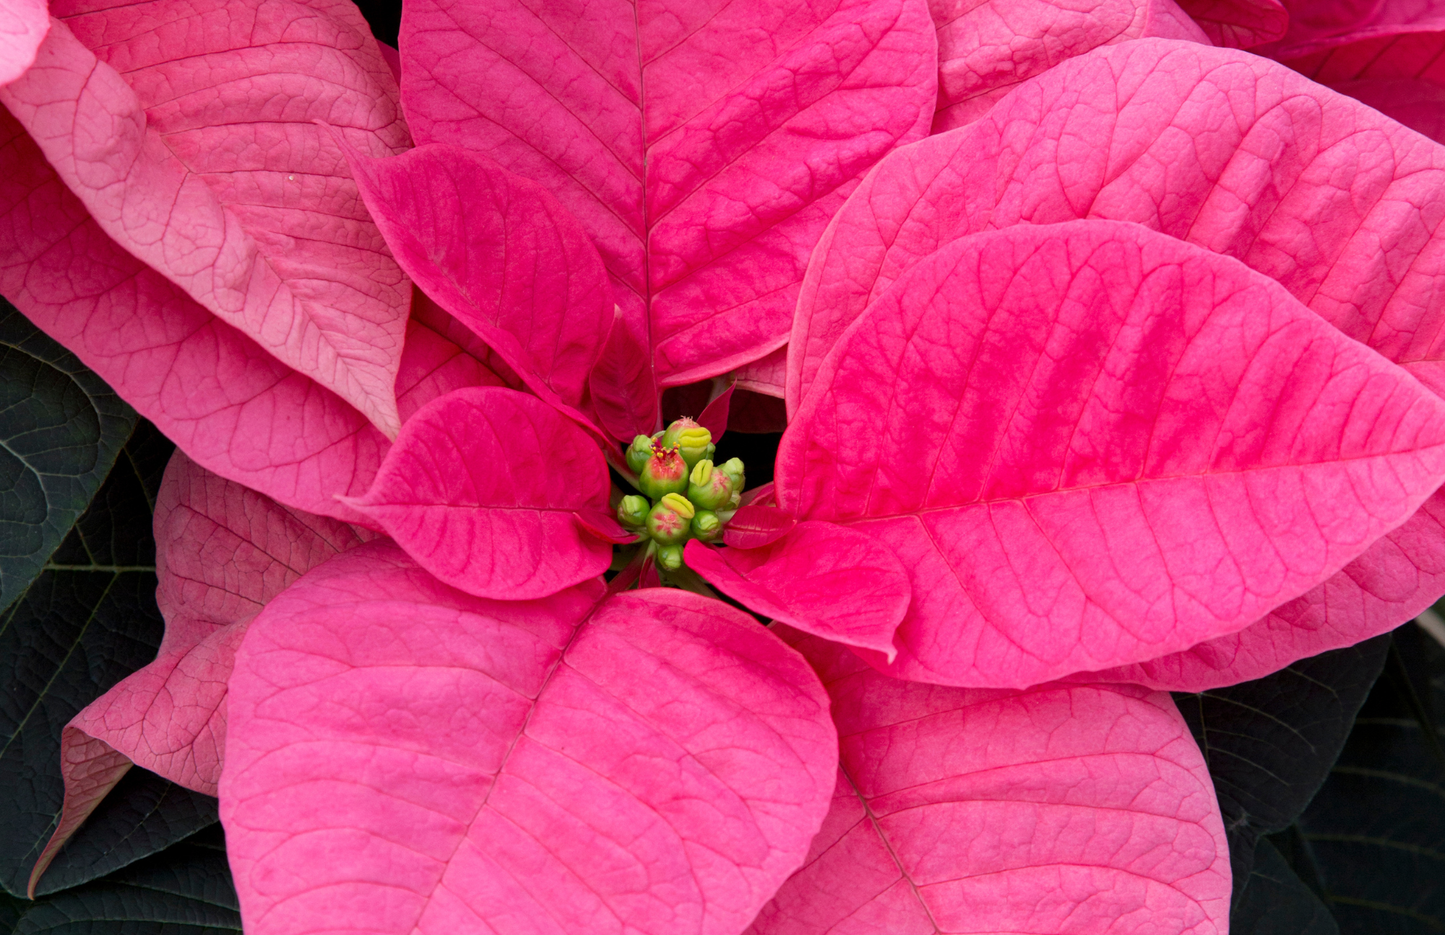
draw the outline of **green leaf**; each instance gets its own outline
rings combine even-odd
[[[219,825],[106,878],[37,902],[24,913],[14,930],[15,935],[232,935],[241,931],[239,907],[227,862]]]
[[[8,607],[37,575],[101,485],[135,424],[136,414],[101,379],[82,365],[71,353],[39,331],[8,303],[0,298],[0,607]]]
[[[1414,627],[1397,630],[1397,644],[1407,668],[1427,675],[1420,683],[1409,677],[1382,678],[1372,693],[1328,779],[1297,823],[1318,870],[1325,898],[1344,935],[1419,935],[1445,932],[1445,767],[1421,724],[1422,707],[1440,711],[1445,681],[1445,651]]]
[[[1257,842],[1251,873],[1243,880],[1235,883],[1237,897],[1231,912],[1230,931],[1233,935],[1339,935],[1339,928],[1325,905],[1296,874],[1289,864],[1267,837]]]
[[[133,767],[101,803],[87,821],[66,844],[39,881],[37,893],[42,896],[62,891],[105,875],[159,851],[218,821],[218,804],[215,798],[184,788],[139,767]]]
[[[1265,678],[1198,694],[1177,694],[1176,701],[1209,764],[1230,844],[1232,869],[1236,880],[1248,879],[1259,836],[1283,830],[1294,821],[1326,778],[1371,687],[1383,666],[1390,639],[1386,636],[1305,659]],[[1236,904],[1242,891],[1236,886]]]
[[[24,900],[0,891],[0,935],[12,935],[15,927],[24,911],[30,904]]]
[[[31,867],[53,830],[64,797],[59,768],[60,729],[82,708],[122,678],[153,659],[162,634],[162,620],[155,603],[154,544],[151,533],[151,511],[169,444],[147,423],[139,427],[90,508],[76,523],[44,571],[0,619],[0,744],[0,861],[0,888],[22,896]],[[166,839],[163,834],[137,836],[136,841]],[[86,876],[66,868],[67,880]],[[144,855],[132,850],[130,860]]]

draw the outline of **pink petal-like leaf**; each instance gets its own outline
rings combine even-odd
[[[790,347],[787,401],[794,412],[816,368],[843,329],[912,264],[955,237],[1020,223],[1053,223],[1082,217],[1134,221],[1238,259],[1282,283],[1294,296],[1342,330],[1404,366],[1430,386],[1445,387],[1445,342],[1437,339],[1445,320],[1436,271],[1445,259],[1445,233],[1432,220],[1445,210],[1445,150],[1360,104],[1255,55],[1154,38],[1103,48],[1065,62],[1029,83],[970,127],[929,138],[887,158],[851,197],[820,242],[801,295]]]
[[[428,299],[423,293],[414,294],[411,318],[408,322],[406,344],[397,378],[396,391],[399,413],[404,423],[428,403],[454,390],[474,386],[503,386],[515,389],[523,388],[522,380],[475,335]]]
[[[785,346],[764,357],[743,366],[735,372],[735,384],[738,389],[782,398],[787,364],[787,347]]]
[[[738,509],[724,530],[724,542],[731,547],[742,549],[756,549],[771,544],[791,531],[797,524],[797,518],[793,513],[768,505],[755,504],[751,501]]]
[[[154,523],[157,547],[158,602],[167,622],[156,660],[126,678],[76,715],[62,731],[61,755],[65,797],[59,825],[37,861],[30,879],[31,891],[59,849],[133,763],[188,788],[215,796],[225,748],[227,687],[236,650],[252,618],[275,596],[312,567],[375,536],[340,522],[285,507],[263,495],[207,472],[178,451],[168,464],[156,504]]]
[[[1291,0],[1288,29],[1280,40],[1254,50],[1260,54],[1283,60],[1314,54],[1331,48],[1368,40],[1384,39],[1410,33],[1429,33],[1445,28],[1445,11],[1436,0]],[[1388,63],[1381,62],[1383,68],[1393,67]]]
[[[1204,642],[1187,650],[1137,664],[1078,676],[1084,680],[1130,682],[1168,690],[1196,692],[1260,678],[1303,658],[1350,645],[1391,630],[1430,606],[1445,590],[1445,495],[1437,491],[1406,523],[1375,542],[1368,551],[1319,586],[1272,611],[1261,620],[1236,633]]]
[[[1231,883],[1228,845],[1207,766],[1169,695],[1132,686],[1048,685],[1019,692],[946,688],[895,681],[872,672],[839,648],[802,635],[784,634],[815,663],[829,691],[840,736],[840,770],[832,807],[804,865],[760,913],[748,935],[932,935],[939,932],[997,933],[1075,933],[1219,935],[1227,930]]]
[[[909,604],[910,587],[906,570],[886,546],[866,534],[829,523],[811,521],[798,524],[781,539],[758,549],[712,548],[694,540],[687,544],[685,552],[688,565],[711,584],[760,614],[827,639],[880,652],[891,662],[895,654],[892,638]]]
[[[687,592],[654,590],[607,597],[600,580],[532,602],[481,600],[443,586],[391,545],[378,543],[341,556],[307,576],[270,604],[247,633],[232,680],[227,760],[221,783],[222,819],[248,934],[357,931],[421,935],[483,930],[503,935],[541,931],[589,933],[740,932],[804,856],[828,806],[836,764],[836,742],[823,689],[800,656],[740,611]]]
[[[606,513],[610,482],[603,454],[594,441],[576,424],[533,396],[496,386],[458,390],[425,406],[408,421],[365,496],[347,502],[379,525],[424,567],[446,583],[478,596],[518,600],[546,596],[601,574],[611,561],[611,546],[580,526],[574,513]]]
[[[1230,255],[1271,276],[1334,325],[1401,364],[1437,392],[1445,391],[1445,350],[1436,269],[1445,258],[1445,238],[1431,220],[1445,211],[1445,151],[1372,110],[1255,56],[1156,40],[1142,40],[1068,61],[1028,85],[973,126],[921,142],[885,160],[841,210],[821,242],[803,289],[790,349],[787,403],[794,410],[818,365],[842,329],[911,265],[956,236],[1017,223],[1052,223],[1082,216],[1134,221]],[[1421,534],[1403,545],[1421,553],[1406,561],[1427,568],[1444,544]],[[1402,579],[1393,573],[1395,545],[1380,543],[1382,569],[1355,568],[1353,577]],[[1397,608],[1427,604],[1438,596],[1427,573],[1414,596],[1390,595]],[[1349,582],[1336,582],[1327,591],[1359,604]],[[1335,623],[1363,615],[1320,608]],[[1122,106],[1100,110],[1093,101],[1118,98]],[[1368,567],[1373,549],[1358,561]]]
[[[1180,5],[1192,18],[1215,45],[1236,48],[1249,48],[1272,42],[1282,37],[1290,23],[1290,11],[1278,0],[1180,0]]]
[[[34,62],[37,50],[49,30],[50,17],[45,0],[5,0],[0,5],[0,85],[11,82],[24,73]]]
[[[422,290],[491,346],[539,394],[574,408],[582,404],[590,373],[612,325],[613,307],[607,275],[595,247],[577,221],[541,185],[511,173],[481,154],[446,145],[427,144],[390,159],[373,159],[345,147],[364,200],[402,268]]]
[[[783,441],[776,474],[779,505],[802,518],[847,523],[889,544],[913,577],[913,601],[895,639],[900,654],[890,673],[951,684],[1023,687],[1076,672],[1139,662],[1237,631],[1322,582],[1407,518],[1445,479],[1445,403],[1400,369],[1313,315],[1273,281],[1231,259],[1133,224],[1080,220],[1056,225],[1022,225],[954,241],[908,271],[839,340]]]
[[[715,442],[725,434],[729,423],[730,407],[735,388],[732,384],[726,390],[710,402],[706,406],[697,417],[698,424],[709,430]]]
[[[167,619],[199,620],[214,628],[254,616],[273,598],[313,566],[376,537],[375,533],[329,518],[289,508],[257,492],[216,476],[178,452],[169,461],[156,504],[154,522],[157,545],[158,605]],[[169,630],[163,652],[171,646]]]
[[[1442,54],[1445,50],[1445,12],[1436,22],[1341,45],[1308,55],[1282,59],[1287,65],[1316,81],[1362,102],[1438,142],[1445,141],[1445,71],[1442,67]]]
[[[615,518],[614,513],[595,511],[574,511],[573,517],[582,530],[598,539],[611,544],[630,544],[638,541],[639,537],[637,533],[626,529]]]
[[[354,144],[380,156],[406,147],[410,142],[394,101],[384,92],[393,79],[369,35],[313,6],[251,3],[154,1],[120,10],[67,10],[76,29],[107,52],[101,60],[62,21],[54,23],[30,71],[0,91],[0,98],[31,134],[101,227],[124,248],[178,284],[207,309],[249,336],[279,360],[342,396],[389,436],[399,427],[393,390],[404,334],[410,287],[359,204],[341,152],[312,118],[346,121]]]
[[[736,368],[779,347],[786,337],[807,257],[824,225],[865,170],[887,151],[927,132],[936,94],[936,39],[924,0],[837,0],[819,6],[798,1],[695,4],[671,0],[609,5],[476,4],[454,0],[413,0],[402,22],[403,101],[417,141],[450,143],[488,154],[507,168],[542,184],[578,217],[599,246],[628,325],[662,386],[686,384]],[[642,382],[625,379],[626,365],[610,355],[608,398],[640,392]]]
[[[208,313],[172,283],[118,247],[96,224],[56,175],[28,135],[8,113],[0,112],[0,291],[34,323],[71,350],[200,465],[296,508],[327,515],[356,516],[334,499],[337,493],[362,493],[369,484],[388,446],[386,438],[341,398],[276,360],[243,334]]]
[[[930,0],[931,11],[939,32],[939,96],[933,122],[934,133],[970,124],[1019,83],[1041,73],[1067,58],[1100,46],[1151,36],[1209,43],[1207,36],[1173,0],[1089,0],[1083,3],[1052,0]]]

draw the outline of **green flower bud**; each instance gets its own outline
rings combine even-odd
[[[698,462],[693,468],[690,474],[687,498],[703,510],[715,510],[726,505],[729,501],[733,491],[732,476],[716,468],[711,460],[704,459]]]
[[[745,476],[743,463],[740,458],[733,457],[720,466],[720,470],[728,474],[733,479],[733,491],[740,493],[745,489]]]
[[[691,520],[691,530],[694,537],[703,542],[712,542],[721,537],[723,530],[723,524],[714,512],[706,510],[699,510]]]
[[[687,487],[688,467],[681,456],[674,448],[660,449],[654,448],[652,454],[639,471],[639,485],[642,493],[654,500],[659,500],[668,493],[684,493]]]
[[[686,541],[690,532],[690,521],[696,512],[692,504],[676,493],[664,496],[648,513],[645,525],[650,536],[661,545],[677,544]]]
[[[626,452],[626,462],[629,468],[634,473],[640,473],[643,466],[653,453],[651,436],[639,434],[634,439]]]
[[[672,572],[678,571],[683,566],[683,546],[676,544],[660,546],[655,555],[656,563],[662,570]]]
[[[715,460],[714,457],[716,450],[716,443],[710,443],[705,451],[704,458],[708,460]]]
[[[710,431],[685,417],[672,422],[663,433],[662,443],[664,447],[676,446],[689,468],[706,456],[708,447],[712,442]]]
[[[644,526],[649,509],[649,501],[645,498],[636,494],[623,497],[617,508],[617,519],[625,526],[634,528]]]

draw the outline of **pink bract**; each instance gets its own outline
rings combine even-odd
[[[609,480],[603,454],[589,434],[537,398],[504,388],[478,387],[455,391],[422,408],[407,423],[367,495],[347,502],[386,530],[420,564],[443,581],[477,596],[519,600],[545,596],[599,575],[611,561],[611,544],[589,530],[615,525],[608,512]]]
[[[822,640],[793,634],[786,637],[812,660],[830,693],[840,737],[840,768],[832,808],[804,864],[757,917],[748,935],[812,935],[823,931],[859,935],[930,935],[937,932],[1170,932],[1211,935],[1227,928],[1230,891],[1229,853],[1209,774],[1199,750],[1169,696],[1129,686],[1043,686],[1019,692],[948,688],[889,680]]]
[[[1343,335],[1291,298],[1278,284],[1233,260],[1132,224],[1082,221],[1051,225],[1023,225],[955,240],[906,272],[837,340],[784,438],[777,465],[777,505],[803,518],[843,523],[891,546],[911,575],[913,600],[896,637],[899,659],[887,670],[903,677],[958,685],[1023,687],[1079,671],[1140,662],[1239,630],[1328,578],[1410,515],[1445,479],[1445,403],[1396,366]]]
[[[49,30],[50,18],[45,0],[6,0],[0,7],[0,86],[19,77],[33,62],[38,48]]]
[[[615,358],[654,348],[646,363],[663,386],[687,383],[734,369],[783,344],[803,270],[817,235],[862,173],[889,149],[926,134],[936,94],[936,37],[923,0],[849,0],[824,4],[661,2],[626,5],[489,7],[446,0],[419,0],[408,5],[402,26],[403,105],[417,141],[450,143],[480,152],[551,190],[592,235],[611,274],[624,321],[613,333],[631,335],[632,345],[603,354],[616,386],[630,386],[635,398],[620,410],[637,420],[631,431],[652,431],[652,395],[643,379],[621,379],[628,366]]]
[[[485,156],[452,146],[429,143],[392,159],[372,159],[346,147],[363,197],[398,261],[421,289],[494,349],[534,392],[558,406],[582,407],[591,373],[613,321],[613,305],[606,273],[595,247],[577,221],[542,186],[507,171]]]
[[[537,920],[564,932],[741,931],[801,860],[827,809],[836,766],[836,738],[819,681],[795,652],[742,613],[694,594],[655,590],[610,597],[597,581],[534,602],[486,601],[443,586],[390,545],[376,543],[322,565],[270,604],[253,623],[232,680],[228,755],[220,790],[229,853],[250,935],[323,929],[452,933],[482,925],[499,932],[534,931]]]
[[[932,127],[935,133],[957,128],[976,120],[1019,83],[1044,72],[1062,60],[1101,46],[1147,37],[1182,39],[1208,44],[1208,37],[1173,0],[1100,0],[1074,5],[1051,0],[931,0],[930,7],[939,35],[939,96]]]
[[[714,549],[692,540],[684,551],[689,566],[715,587],[769,618],[834,641],[880,652],[893,661],[893,635],[910,602],[909,582],[902,565],[890,549],[870,537],[830,523],[813,521],[797,524],[782,538],[763,547]]]
[[[106,53],[102,60],[59,20],[40,49],[37,66],[0,91],[0,99],[26,128],[98,224],[124,248],[172,280],[210,311],[239,329],[287,365],[337,393],[393,437],[399,425],[393,391],[410,288],[360,207],[341,153],[312,118],[347,119],[354,144],[378,155],[410,146],[395,100],[391,75],[370,37],[349,23],[299,7],[302,16],[278,16],[268,8],[174,1],[149,4],[147,12],[84,9],[61,10]],[[177,101],[211,101],[210,106],[180,106]],[[305,82],[306,97],[289,92]]]
[[[1250,48],[1281,39],[1290,24],[1291,13],[1280,0],[1182,0],[1180,5],[1201,28],[1214,45],[1237,48]]]
[[[155,509],[158,589],[157,601],[166,619],[166,630],[156,660],[120,682],[73,718],[62,734],[62,772],[67,788],[60,824],[35,865],[30,881],[30,892],[60,847],[133,763],[193,790],[216,795],[225,750],[227,685],[237,648],[254,614],[312,567],[375,536],[368,531],[287,508],[254,491],[211,474],[177,452],[168,464]]]

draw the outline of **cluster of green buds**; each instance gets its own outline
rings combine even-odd
[[[715,450],[710,431],[687,417],[672,422],[664,431],[652,436],[637,435],[625,453],[628,466],[637,476],[641,494],[623,497],[617,508],[617,519],[625,526],[652,539],[657,565],[665,571],[676,571],[683,565],[683,546],[690,537],[709,543],[721,537],[725,525],[738,507],[745,480],[743,462],[735,457],[718,466],[712,461]]]

